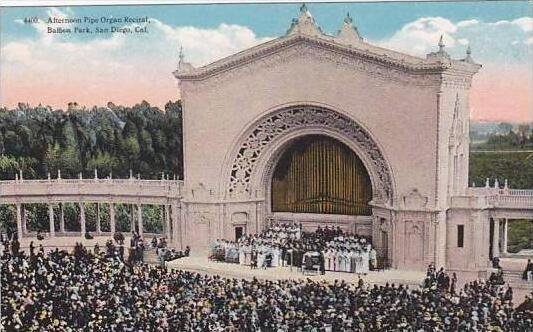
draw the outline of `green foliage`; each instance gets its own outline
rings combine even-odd
[[[470,170],[469,168],[470,183],[475,182],[477,186],[481,186],[485,184],[485,179],[489,178],[493,179],[497,177],[502,185],[505,178],[508,179],[510,188],[525,189],[533,188],[533,153],[529,152],[507,152],[479,153],[471,152],[470,155]]]
[[[518,125],[516,131],[514,130],[512,125],[503,122],[498,125],[499,133],[494,133],[489,135],[487,141],[483,143],[473,145],[472,148],[478,150],[528,150],[533,149],[533,136],[530,124],[522,124]],[[476,135],[473,135],[472,139],[476,139]]]
[[[1,232],[5,232],[9,229],[12,231],[16,231],[17,226],[16,225],[16,210],[15,206],[11,205],[0,205],[0,230]]]
[[[24,204],[25,213],[26,217],[27,230],[35,232],[40,231],[44,232],[49,231],[49,227],[48,206],[47,204],[37,203],[32,204]]]
[[[135,221],[134,211],[134,207],[130,205],[124,204],[115,204],[115,216],[116,230],[126,233],[131,233],[131,223]]]
[[[510,220],[508,227],[508,251],[512,253],[516,253],[523,249],[533,249],[533,220]]]
[[[81,171],[85,177],[93,177],[95,167],[102,178],[112,173],[114,177],[128,177],[130,168],[134,174],[140,174],[142,178],[155,179],[163,172],[176,175],[181,179],[183,174],[182,157],[182,119],[181,102],[168,102],[163,111],[144,102],[131,107],[117,106],[111,103],[106,108],[78,109],[75,103],[70,104],[68,112],[40,106],[32,108],[22,103],[14,110],[0,109],[0,180],[13,179],[18,171],[22,168],[24,178],[46,178],[49,172],[54,178],[60,168],[63,178],[77,178]]]
[[[163,207],[156,205],[144,205],[143,208],[143,228],[146,233],[162,233],[163,229],[164,220]]]

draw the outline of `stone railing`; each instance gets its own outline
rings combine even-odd
[[[533,195],[504,195],[498,194],[500,195],[489,196],[487,199],[489,204],[497,208],[506,208],[529,209],[533,209]]]
[[[177,199],[181,197],[181,192],[183,185],[183,181],[177,180],[143,180],[132,178],[127,179],[60,179],[38,180],[20,180],[0,181],[0,204],[10,204],[20,202],[77,201],[75,200],[94,201],[110,200],[118,202],[133,202],[136,200],[146,200],[146,203],[156,203],[171,199]]]
[[[455,196],[451,198],[451,206],[455,208],[491,208],[516,209],[533,210],[533,190],[525,189],[515,189],[503,188],[505,189],[480,187],[481,188],[468,188],[467,192],[467,196]]]

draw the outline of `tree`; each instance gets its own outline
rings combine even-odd
[[[512,124],[504,122],[500,122],[502,123],[498,124],[499,133],[505,135],[511,132],[513,127]]]

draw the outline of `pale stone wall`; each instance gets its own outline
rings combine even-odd
[[[342,67],[332,62],[319,59],[312,54],[313,50],[307,50],[298,57],[286,59],[271,66],[250,69],[246,75],[232,75],[230,79],[218,81],[214,84],[205,83],[205,88],[188,86],[199,83],[184,82],[182,89],[186,97],[184,104],[185,124],[185,179],[187,189],[201,183],[218,193],[219,197],[223,195],[229,179],[221,178],[223,170],[232,159],[231,150],[241,138],[243,132],[265,113],[276,110],[282,105],[314,104],[322,105],[343,113],[368,130],[379,145],[392,170],[397,195],[407,194],[412,188],[417,188],[420,193],[433,199],[435,190],[436,109],[438,88],[403,84]]]
[[[474,273],[486,269],[489,265],[490,223],[489,214],[487,210],[470,209],[453,209],[448,211],[447,227],[448,231],[447,245],[446,248],[448,255],[446,265],[448,269],[456,271]],[[457,225],[464,225],[464,244],[462,248],[457,247]]]
[[[372,234],[380,255],[390,258],[394,267],[422,269],[431,262],[444,266],[449,256],[447,249],[450,231],[446,214],[453,195],[465,195],[468,184],[468,91],[471,79],[480,66],[473,62],[468,51],[466,59],[459,61],[449,59],[441,39],[438,52],[430,53],[424,60],[364,43],[347,22],[338,37],[323,35],[304,9],[287,35],[201,68],[195,68],[181,60],[176,76],[179,80],[184,110],[184,147],[185,185],[183,207],[188,231],[183,239],[200,247],[217,237],[233,238],[235,226],[244,227],[247,233],[260,232],[268,218],[306,223],[307,227],[314,227],[320,222],[342,225],[346,229]],[[270,176],[277,157],[293,138],[309,134],[322,134],[336,138],[356,152],[369,172],[373,188],[373,216],[367,220],[350,216],[331,216],[270,213]],[[367,137],[351,136],[326,120],[327,125],[308,122],[282,130],[267,140],[255,137],[254,128],[261,128],[263,135],[266,118],[276,122],[275,114],[301,106],[318,107],[327,111],[326,117],[350,123],[352,127],[361,128]],[[233,170],[236,161],[247,163],[239,175]],[[249,145],[266,146],[259,150]],[[458,222],[467,216],[457,215]],[[246,151],[250,157],[241,158]]]

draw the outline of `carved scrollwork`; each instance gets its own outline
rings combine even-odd
[[[266,148],[273,140],[289,131],[310,126],[331,129],[341,133],[352,141],[356,142],[363,152],[376,176],[373,182],[375,198],[385,202],[392,202],[392,180],[388,166],[377,145],[367,132],[354,121],[336,112],[325,108],[313,106],[302,106],[285,108],[263,118],[256,126],[249,131],[232,162],[229,182],[227,191],[230,196],[251,195],[250,181],[255,167]]]
[[[391,228],[390,221],[386,220],[388,219],[383,219],[380,223],[380,230],[384,232],[389,232]]]

